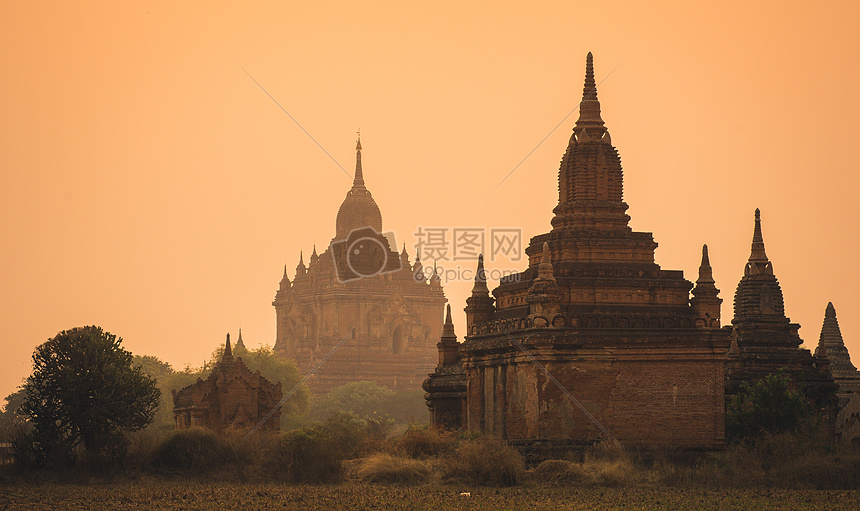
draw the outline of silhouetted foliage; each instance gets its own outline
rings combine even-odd
[[[229,445],[221,438],[210,430],[199,428],[190,428],[192,429],[178,431],[173,434],[156,449],[154,464],[158,467],[199,472],[207,472],[223,465],[232,459],[233,453]]]
[[[27,418],[20,414],[19,409],[24,402],[26,397],[26,393],[23,387],[19,387],[16,391],[4,398],[6,403],[3,411],[0,415],[0,426],[4,429],[25,420]]]
[[[153,420],[160,394],[153,380],[132,364],[132,354],[121,347],[121,339],[93,325],[64,331],[37,348],[33,355],[33,372],[24,386],[26,397],[20,408],[21,414],[28,417],[33,426],[26,445],[17,448],[29,450],[18,458],[40,466],[51,464],[72,464],[75,460],[76,449],[82,446],[90,461],[101,466],[118,461],[123,457],[127,443],[122,432],[141,430]]]
[[[726,422],[727,437],[731,440],[741,440],[757,437],[765,433],[772,434],[798,431],[804,421],[810,414],[808,404],[800,391],[791,389],[791,380],[781,372],[769,375],[753,384],[744,383],[739,393],[733,396],[727,407]]]
[[[358,381],[339,386],[317,400],[311,408],[310,414],[317,418],[324,419],[338,413],[351,413],[361,418],[377,420],[390,419],[398,423],[425,423],[429,421],[429,413],[425,403],[423,390],[419,387],[413,390],[397,391],[379,385],[370,381]]]
[[[147,355],[145,356],[135,356],[133,364],[140,367],[143,372],[155,380],[157,387],[161,394],[159,404],[150,427],[162,430],[172,430],[174,425],[172,389],[179,390],[193,383],[203,374],[201,370],[188,367],[179,371],[174,370],[171,365],[153,356]]]

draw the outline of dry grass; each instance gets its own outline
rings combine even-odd
[[[431,461],[400,457],[388,454],[380,453],[360,460],[354,472],[354,479],[364,482],[373,483],[404,484],[416,484],[428,482],[433,472],[433,465]]]
[[[493,437],[479,437],[478,439],[461,441],[454,454],[445,457],[443,471],[446,480],[465,482],[480,486],[494,486],[498,487],[513,486],[519,483],[525,474],[525,464],[520,454],[500,439]]]
[[[395,442],[398,450],[413,458],[423,458],[444,455],[452,453],[456,449],[457,443],[456,435],[452,432],[425,427],[411,427],[404,432],[399,439]]]

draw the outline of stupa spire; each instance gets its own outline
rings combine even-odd
[[[763,239],[761,224],[760,210],[756,208],[755,213],[754,231],[751,248],[751,252],[748,263],[745,269],[745,275],[773,274],[772,266],[765,252],[765,247]]]
[[[594,74],[592,53],[589,51],[586,61],[586,68],[582,99],[580,105],[580,114],[575,126],[574,130],[577,140],[583,142],[591,140],[601,140],[606,132],[603,121],[601,117],[600,104],[597,97],[597,89]]]
[[[593,56],[591,52],[588,52],[586,60],[586,70],[584,87],[583,92],[583,100],[597,100],[597,90],[594,76],[593,61]]]
[[[550,251],[548,242],[543,242],[541,261],[538,268],[538,279],[555,281],[553,273],[553,267],[551,261]]]
[[[454,326],[452,321],[451,308],[450,304],[447,304],[446,311],[446,317],[445,322],[443,326],[442,338],[455,336],[454,330]]]
[[[705,244],[702,249],[702,258],[698,273],[698,278],[696,282],[697,286],[705,284],[714,284],[715,282],[713,278],[712,268],[709,261],[708,246]]]
[[[826,308],[818,345],[815,351],[815,355],[822,358],[827,357],[830,362],[829,368],[832,374],[837,377],[856,375],[856,369],[850,359],[850,354],[845,346],[837,318],[835,308],[830,301]]]
[[[296,268],[296,278],[298,279],[299,276],[305,274],[307,269],[303,261],[303,253],[304,252],[300,251],[300,259],[298,264]]]
[[[436,261],[434,260],[433,272],[430,278],[430,284],[436,286],[440,286],[441,284],[441,278],[438,272]]]
[[[356,163],[355,174],[354,178],[353,189],[360,188],[365,188],[365,183],[364,183],[362,167],[361,158],[361,151],[362,149],[360,141],[360,132],[359,130],[356,146]]]
[[[227,360],[232,360],[232,352],[230,340],[230,335],[231,334],[227,333],[224,353],[222,359],[222,361]]]
[[[481,253],[478,257],[478,262],[472,292],[472,296],[489,296],[489,291],[486,280],[486,275],[483,260],[483,256]]]
[[[242,336],[242,332],[241,328],[239,329],[238,338],[236,344],[236,348],[239,349],[246,350],[243,340]]]

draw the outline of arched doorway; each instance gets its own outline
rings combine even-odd
[[[403,326],[397,326],[392,335],[392,349],[394,354],[401,354],[404,352],[406,345],[406,338]]]

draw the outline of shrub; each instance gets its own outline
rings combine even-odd
[[[452,432],[419,426],[413,426],[406,430],[396,443],[398,449],[405,453],[405,454],[414,458],[419,458],[443,455],[453,452],[456,446],[456,440]]]
[[[525,472],[524,462],[519,453],[500,439],[492,437],[481,437],[476,440],[469,440],[461,442],[454,455],[446,460],[446,475],[450,478],[464,480],[477,485],[490,486],[514,486],[521,480]]]
[[[222,466],[233,458],[233,453],[229,445],[212,431],[201,428],[192,428],[174,433],[156,449],[154,464],[159,467],[181,470],[190,470],[202,472],[206,472],[218,467]]]
[[[753,384],[744,383],[739,393],[732,397],[727,407],[726,420],[726,432],[729,439],[734,441],[756,437],[766,433],[773,434],[798,431],[804,421],[810,414],[806,400],[800,392],[790,388],[791,380],[780,371],[769,375]]]
[[[344,457],[331,433],[322,426],[315,426],[288,432],[281,434],[275,442],[273,447],[266,453],[264,463],[271,477],[294,483],[332,483],[341,481],[343,477],[342,461]]]
[[[361,460],[356,473],[358,479],[366,482],[377,483],[414,484],[426,482],[431,474],[431,465],[429,461],[423,461],[380,453]]]

